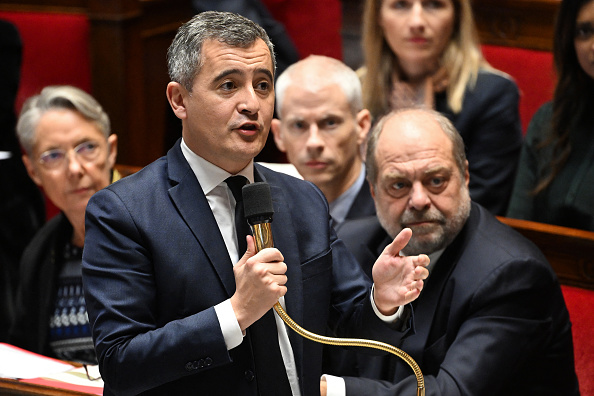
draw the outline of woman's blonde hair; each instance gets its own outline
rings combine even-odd
[[[493,70],[484,59],[481,51],[477,32],[471,8],[470,0],[452,0],[455,11],[455,17],[453,33],[450,41],[441,57],[441,64],[447,70],[449,82],[446,92],[448,106],[456,113],[461,112],[465,89],[469,85],[474,87],[480,67]],[[365,107],[376,117],[380,116],[390,111],[388,100],[392,87],[392,74],[400,72],[397,58],[386,41],[382,28],[379,23],[380,10],[383,0],[366,0],[363,18],[363,35],[362,39],[365,62],[365,69],[361,74],[363,78],[363,98]]]

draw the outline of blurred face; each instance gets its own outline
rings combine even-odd
[[[410,241],[403,251],[406,255],[428,254],[445,247],[452,241],[466,221],[470,208],[470,200],[468,192],[468,172],[467,167],[462,177],[453,157],[451,142],[438,123],[424,114],[416,112],[409,112],[393,117],[387,121],[377,143],[376,159],[378,166],[378,176],[372,191],[380,223],[393,238],[404,228],[411,228],[413,233]]]
[[[455,11],[452,0],[382,0],[379,16],[379,23],[383,30],[384,36],[390,48],[397,57],[403,72],[411,79],[419,78],[431,74],[437,70],[439,60],[451,38],[454,29]]]
[[[336,84],[326,86],[319,89],[310,89],[304,84],[292,84],[286,89],[281,110],[281,121],[274,119],[272,128],[276,144],[282,152],[287,154],[288,159],[305,179],[314,183],[323,190],[333,185],[337,186],[336,196],[348,188],[357,178],[361,169],[360,146],[364,139],[369,128],[370,118],[368,111],[364,110],[354,115],[343,90]]]
[[[184,140],[190,149],[206,160],[234,174],[244,168],[264,147],[272,119],[274,103],[273,66],[270,52],[263,40],[259,39],[248,48],[232,47],[214,40],[208,40],[202,46],[203,64],[193,83],[192,93],[173,81],[168,86],[167,95],[175,114],[182,120]]]
[[[594,79],[594,1],[590,1],[581,8],[578,14],[576,22],[576,34],[574,42],[578,61],[584,72]]]
[[[115,163],[117,148],[117,135],[112,135],[107,139],[95,124],[88,121],[75,111],[63,109],[49,110],[42,116],[35,131],[35,142],[31,156],[24,155],[23,159],[31,177],[44,191],[50,200],[70,218],[79,218],[84,215],[88,200],[94,193],[110,184],[111,178],[111,171]]]

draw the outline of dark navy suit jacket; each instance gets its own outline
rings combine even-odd
[[[346,219],[353,219],[365,217],[373,215],[376,213],[374,201],[371,195],[369,184],[367,180],[365,180],[358,193],[349,210],[347,214]]]
[[[162,395],[257,395],[253,359],[248,336],[238,347],[228,351],[213,306],[229,298],[235,291],[233,266],[213,214],[194,174],[181,152],[178,141],[168,154],[135,174],[111,185],[93,196],[87,207],[85,250],[83,254],[83,276],[87,306],[106,394],[137,394],[143,392]],[[392,330],[376,317],[370,304],[370,283],[363,275],[358,264],[335,234],[331,226],[327,203],[322,194],[313,184],[255,165],[255,178],[270,183],[275,213],[272,228],[275,245],[282,253],[288,266],[288,292],[285,297],[287,312],[295,321],[313,332],[324,333],[329,326],[343,333],[397,343],[404,333]],[[322,345],[301,338],[291,331],[290,340],[294,352],[302,393],[306,395],[319,394]]]
[[[529,241],[498,221],[480,205],[473,204],[470,216],[461,232],[445,250],[435,265],[420,296],[413,304],[415,315],[415,334],[405,338],[399,346],[419,364],[424,376],[427,396],[488,395],[579,395],[574,367],[571,324],[556,275],[540,251]],[[325,366],[334,367],[336,375],[359,375],[366,378],[346,377],[347,395],[415,395],[416,380],[411,369],[402,361],[392,356],[380,357],[359,354],[350,354],[345,361],[325,362]],[[371,273],[371,266],[390,239],[374,217],[346,222],[338,234],[353,252],[367,272]]]

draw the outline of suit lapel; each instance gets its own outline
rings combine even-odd
[[[412,303],[414,314],[415,327],[416,331],[415,334],[405,339],[401,345],[401,349],[408,353],[416,362],[420,367],[424,367],[423,357],[425,349],[430,346],[430,339],[431,333],[438,310],[449,309],[449,298],[442,299],[442,295],[446,284],[460,257],[463,250],[462,246],[464,242],[465,227],[449,246],[446,249],[438,260],[426,282],[419,298]],[[410,374],[409,368],[404,365],[398,365],[396,371],[395,380],[399,380]]]
[[[202,249],[205,253],[214,269],[217,273],[229,297],[235,293],[235,281],[233,271],[233,265],[231,261],[225,244],[211,209],[199,183],[189,165],[181,152],[178,142],[168,154],[169,175],[174,184],[169,190],[170,197],[187,225],[195,236]]]
[[[365,180],[359,191],[348,212],[346,219],[352,219],[367,216],[371,216],[375,214],[375,205],[372,196],[371,196],[369,184],[367,180]]]

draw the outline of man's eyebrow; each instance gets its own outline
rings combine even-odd
[[[423,172],[426,175],[432,174],[440,172],[449,172],[449,170],[447,167],[440,165],[428,169]]]
[[[238,69],[226,69],[228,70],[224,70],[216,76],[213,80],[215,82],[217,82],[223,79],[229,75],[233,74],[237,74],[242,75],[245,73]]]
[[[260,73],[264,74],[272,81],[274,78],[272,73],[269,69],[265,68],[260,68],[256,70],[256,74]]]
[[[384,179],[393,180],[397,179],[401,179],[406,178],[406,177],[405,173],[398,170],[391,170],[384,175]]]
[[[223,71],[216,76],[213,81],[217,82],[232,74],[237,74],[241,76],[242,76],[246,75],[244,71],[239,69],[228,69]],[[266,75],[270,80],[273,80],[273,76],[271,71],[265,68],[260,68],[255,71],[255,74],[261,73]]]

